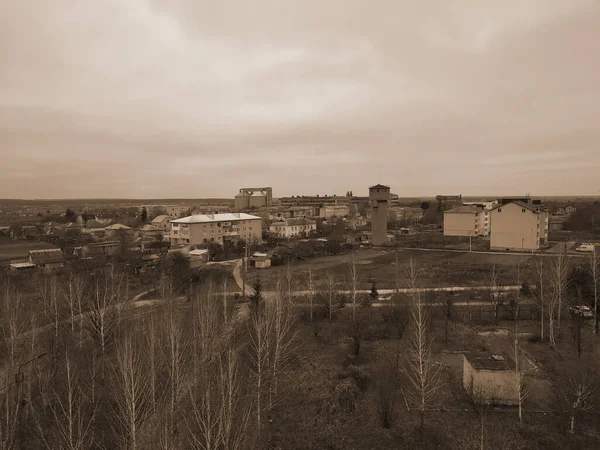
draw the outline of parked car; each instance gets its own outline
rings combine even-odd
[[[573,316],[580,316],[584,318],[585,319],[593,319],[593,315],[592,310],[588,306],[580,305],[578,306],[574,306],[570,308],[570,311]]]
[[[392,297],[392,295],[379,295],[377,300],[380,301],[390,301]]]
[[[594,252],[595,250],[595,245],[593,244],[583,243],[575,249],[578,252]]]

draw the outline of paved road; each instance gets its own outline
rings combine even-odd
[[[537,256],[552,257],[556,256],[555,248],[560,248],[561,244],[557,244],[549,250],[545,252],[533,251],[535,252],[513,252],[491,251],[471,251],[455,249],[441,249],[423,248],[401,247],[397,248],[397,250],[404,251],[440,252],[481,254],[508,256]],[[589,255],[575,252],[569,252],[568,255],[575,257],[585,257]],[[564,243],[562,247],[564,249]],[[393,252],[393,249],[389,250]]]

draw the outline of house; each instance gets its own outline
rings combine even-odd
[[[444,236],[487,236],[490,232],[490,214],[488,210],[472,205],[461,205],[454,208],[444,211]]]
[[[163,230],[164,231],[168,231],[170,227],[170,222],[173,218],[168,215],[160,215],[151,220],[151,225],[154,225],[153,226]]]
[[[271,260],[271,256],[267,253],[256,252],[249,258],[250,266],[261,269],[259,268],[267,268],[271,267],[272,262]]]
[[[29,251],[28,256],[28,262],[42,268],[46,269],[50,269],[54,268],[63,267],[65,262],[63,252],[59,249],[44,249],[42,250],[33,250]]]
[[[532,203],[525,203],[521,201],[515,201],[508,203],[499,205],[491,210],[491,231],[490,248],[500,250],[537,250],[548,242],[549,218],[546,209],[540,205]]]
[[[576,208],[574,206],[570,205],[568,205],[564,210],[566,214],[574,214],[572,213],[576,212]]]
[[[563,230],[564,226],[564,222],[561,220],[550,220],[549,223],[549,231],[559,231]]]
[[[9,269],[12,271],[22,271],[31,270],[36,268],[36,264],[35,264],[28,262],[13,262],[9,263]]]
[[[107,241],[109,242],[92,243],[79,247],[74,248],[74,254],[82,258],[93,257],[109,256],[117,254],[121,248],[121,243],[117,241]]]
[[[172,245],[198,245],[213,242],[222,245],[226,242],[235,242],[242,240],[249,242],[262,242],[262,218],[244,213],[225,213],[221,214],[194,215],[170,221],[171,226],[169,236]]]
[[[146,224],[138,229],[137,231],[139,236],[143,238],[157,238],[157,236],[163,236],[163,229],[162,229],[150,224]]]
[[[316,231],[316,222],[305,218],[296,218],[292,219],[281,219],[272,223],[269,228],[270,232],[280,238],[305,237]]]
[[[114,237],[120,235],[127,235],[132,236],[134,231],[132,228],[125,225],[119,224],[118,223],[105,227],[104,230],[106,235],[112,237]]]
[[[514,361],[507,357],[502,355],[493,354],[486,352],[468,352],[463,355],[463,387],[477,403],[483,404],[504,405],[514,405],[518,403],[518,390],[517,375],[515,371],[515,365]]]

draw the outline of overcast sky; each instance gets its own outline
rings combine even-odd
[[[16,0],[0,2],[0,198],[74,198],[81,197],[168,198],[233,197],[241,187],[272,186],[275,195],[353,193],[366,196],[369,184],[385,183],[401,196],[448,194],[479,195],[598,195],[600,186],[600,1],[596,0],[293,0]]]

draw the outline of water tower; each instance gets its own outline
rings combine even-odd
[[[387,231],[388,209],[390,194],[390,187],[378,184],[369,188],[369,196],[371,208],[371,243],[375,246],[383,246],[387,240]]]

